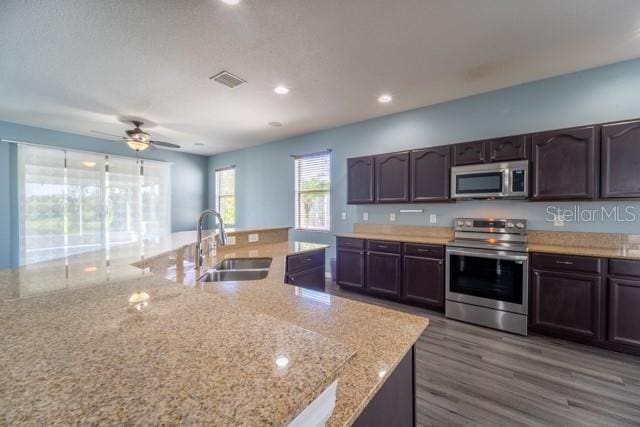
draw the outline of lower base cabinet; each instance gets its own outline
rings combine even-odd
[[[409,255],[405,255],[403,261],[403,299],[410,302],[421,305],[434,310],[444,310],[444,268],[444,261],[441,259],[435,259]]]
[[[400,297],[401,275],[401,255],[399,254],[377,252],[373,251],[369,251],[366,258],[367,272],[367,277],[366,286],[367,290],[373,293],[389,297],[396,298]]]
[[[348,238],[337,237],[337,277],[336,282],[339,286],[349,290],[354,290],[375,296],[444,312],[444,246],[434,245]]]
[[[621,351],[628,352],[640,355],[640,280],[635,280],[616,278],[610,278],[608,282],[608,330],[607,343],[614,349]]]
[[[323,248],[322,250],[315,251],[288,256],[286,262],[285,282],[292,285],[321,291],[325,291],[325,252]]]
[[[604,332],[602,303],[603,299],[602,278],[598,275],[590,275],[556,271],[546,271],[534,270],[531,275],[531,311],[529,315],[531,330],[544,333],[587,341],[602,341]]]

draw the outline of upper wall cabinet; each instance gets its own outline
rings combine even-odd
[[[486,147],[488,151],[488,162],[497,162],[521,160],[527,159],[528,155],[527,135],[519,135],[517,136],[505,137],[488,140],[486,142]]]
[[[347,203],[352,204],[375,203],[375,163],[373,155],[366,157],[353,158],[347,160]]]
[[[400,203],[409,201],[409,151],[379,155],[375,157],[375,167],[376,171],[375,176],[376,198],[378,203]]]
[[[452,146],[453,166],[457,166],[484,163],[486,158],[486,146],[485,141],[476,141],[474,142],[460,143]]]
[[[597,151],[597,135],[595,126],[590,126],[533,134],[531,138],[532,166],[530,200],[591,200],[597,198],[597,165],[596,161]]]
[[[602,126],[601,135],[601,198],[640,198],[640,120],[610,124]]]
[[[448,145],[411,151],[410,156],[410,171],[411,175],[410,184],[411,195],[410,200],[413,202],[429,202],[446,201],[449,199],[450,185],[450,150]]]

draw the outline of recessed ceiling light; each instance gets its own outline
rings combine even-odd
[[[272,121],[267,124],[272,127],[282,127],[284,123],[276,121]]]
[[[224,3],[228,5],[236,5],[240,3],[240,0],[220,0]]]
[[[82,161],[82,165],[83,165],[88,168],[92,168],[96,166],[96,162],[92,161]]]
[[[381,103],[388,103],[392,101],[392,96],[388,94],[383,94],[378,98],[378,102]]]
[[[193,146],[204,146],[204,143],[197,142],[193,144],[195,145]]]
[[[286,86],[280,85],[279,85],[274,88],[274,92],[278,94],[283,95],[288,94],[290,90]]]

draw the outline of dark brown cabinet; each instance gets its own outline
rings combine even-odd
[[[574,199],[589,200],[597,198],[597,183],[598,169],[596,161],[597,153],[597,135],[595,126],[582,127],[534,134],[531,137],[531,157],[532,163],[530,200],[569,200]]]
[[[288,256],[286,260],[286,267],[285,282],[292,285],[318,290],[324,291],[325,287],[325,250],[315,251]]]
[[[596,342],[604,339],[604,290],[601,274],[578,271],[591,268],[602,263],[602,259],[585,257],[568,257],[545,254],[532,254],[532,264],[534,268],[531,273],[530,294],[530,330],[586,342]],[[575,269],[578,258],[584,260]],[[544,266],[549,269],[537,269],[536,267]]]
[[[346,249],[338,247],[337,251],[336,268],[336,281],[338,285],[353,288],[364,289],[365,283],[365,252],[362,250]]]
[[[528,157],[528,147],[526,135],[517,135],[519,136],[514,136],[491,139],[486,141],[486,148],[488,152],[488,162],[500,162],[507,161],[526,160]]]
[[[401,289],[401,267],[400,263],[401,259],[401,254],[367,251],[367,274],[366,289],[374,293],[382,294],[388,297],[399,297]]]
[[[610,259],[608,272],[609,276],[607,285],[608,289],[608,320],[607,343],[612,349],[640,355],[640,261],[631,260]]]
[[[446,201],[449,199],[450,187],[450,150],[448,146],[440,146],[426,149],[411,151],[410,156],[410,194],[411,192],[410,200],[413,202],[429,202]]]
[[[459,143],[452,146],[452,166],[458,166],[483,163],[486,161],[486,146],[485,141],[473,141],[475,142]]]
[[[353,158],[347,160],[347,204],[362,204],[375,202],[375,161],[373,156]]]
[[[400,203],[409,201],[409,151],[375,156],[375,177],[376,199],[378,203]]]
[[[442,259],[428,258],[419,256],[405,255],[403,259],[403,299],[435,310],[444,310],[444,288],[442,284],[444,281],[444,263]]]
[[[601,197],[607,199],[640,198],[640,120],[610,124],[602,126],[601,133]]]

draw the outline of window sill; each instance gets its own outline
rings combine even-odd
[[[294,231],[306,232],[321,233],[329,233],[332,231],[330,230],[324,230],[310,229],[298,228],[294,228]]]

